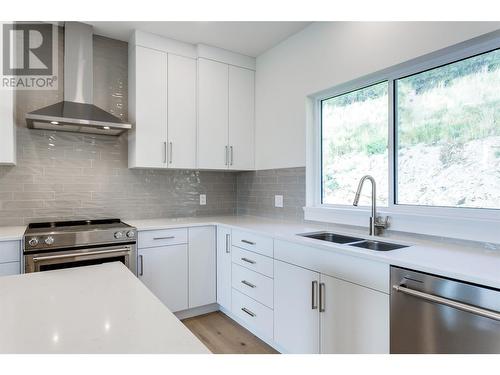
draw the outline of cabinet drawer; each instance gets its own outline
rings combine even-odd
[[[143,231],[139,232],[138,237],[138,248],[157,247],[161,246],[179,244],[183,244],[188,242],[188,232],[187,228],[180,228],[176,229],[156,230],[147,231]]]
[[[232,262],[240,265],[244,267],[252,270],[269,277],[273,278],[273,259],[250,251],[238,248],[234,246],[232,249]]]
[[[273,258],[273,238],[266,237],[243,231],[237,230],[232,230],[232,245],[248,250],[250,250]]]
[[[273,280],[268,277],[247,269],[238,265],[233,263],[232,266],[232,287],[238,290],[246,295],[267,306],[268,307],[273,308]]]
[[[272,340],[273,338],[273,311],[265,306],[234,289],[232,291],[232,313],[238,318],[246,324],[248,328],[262,338]]]
[[[13,262],[20,262],[20,255],[21,251],[20,246],[20,241],[6,241],[4,242],[0,242],[0,263]]]
[[[4,276],[20,274],[20,262],[12,262],[10,263],[6,263],[0,264],[0,276]]]

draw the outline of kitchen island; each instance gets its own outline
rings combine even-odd
[[[116,262],[99,265],[4,277],[0,279],[0,353],[135,353],[198,354],[209,353],[208,349],[141,283],[122,263]]]

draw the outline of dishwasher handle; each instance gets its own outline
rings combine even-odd
[[[398,292],[399,292],[418,298],[450,307],[467,312],[480,316],[492,319],[500,322],[500,312],[490,310],[467,304],[446,298],[408,288],[403,285],[393,285],[393,289]]]

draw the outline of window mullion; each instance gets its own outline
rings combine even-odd
[[[395,80],[390,78],[388,80],[388,122],[389,120],[388,129],[388,178],[388,208],[393,209],[395,205],[395,198],[396,194],[395,187],[396,171],[395,166],[396,154],[395,137],[396,109],[395,100],[396,102],[395,85]]]

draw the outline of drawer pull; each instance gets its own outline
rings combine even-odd
[[[243,261],[251,264],[256,264],[256,261],[254,261],[250,259],[244,257],[240,259]]]
[[[154,237],[153,240],[164,240],[173,239],[176,237],[174,236],[167,236],[165,237]]]
[[[241,310],[252,317],[256,317],[256,314],[251,311],[248,309],[244,307],[242,308],[241,309]]]
[[[252,288],[256,288],[256,285],[253,284],[245,280],[242,280],[241,283],[247,286]]]
[[[241,242],[251,245],[256,245],[256,243],[248,240],[243,239],[242,241],[241,239]]]

